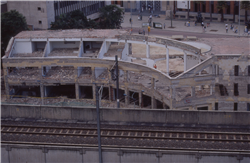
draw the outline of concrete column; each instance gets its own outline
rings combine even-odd
[[[128,71],[126,71],[128,70],[124,71],[124,80],[126,84],[128,81]]]
[[[129,104],[129,92],[128,88],[125,88],[125,95],[126,93],[125,100],[125,105],[128,106]]]
[[[171,95],[170,100],[170,104],[169,108],[172,109],[173,109],[173,105],[174,95],[174,90],[175,88],[171,86],[170,87],[170,97]]]
[[[112,88],[113,87],[109,86],[109,101],[112,101],[112,96],[111,91],[112,93]]]
[[[139,108],[142,108],[142,92],[139,92]]]
[[[151,78],[151,88],[154,89],[155,89],[155,78]]]
[[[170,49],[166,48],[166,70],[168,76],[169,74],[169,50]]]
[[[187,69],[187,55],[183,50],[184,54],[184,73]]]
[[[156,101],[154,96],[151,96],[151,109],[157,108],[156,107]]]
[[[191,87],[191,96],[194,97],[195,97],[195,87]]]
[[[199,54],[198,60],[199,58],[198,64],[200,64],[201,63],[201,59]],[[200,70],[199,75],[201,75],[201,71]]]
[[[78,94],[80,93],[79,90],[79,84],[77,83],[75,83],[75,89],[76,99],[79,99],[80,95]]]
[[[40,84],[40,92],[42,103],[43,106],[44,104],[44,85],[42,84]]]
[[[95,80],[95,67],[91,67],[92,75],[92,82],[96,81]]]
[[[126,51],[126,55],[129,55],[129,46],[127,42],[125,44]]]
[[[5,87],[6,99],[7,99],[11,98],[9,97],[10,95],[10,91],[8,81],[8,69],[6,68],[5,67],[3,73],[4,71],[4,77]]]
[[[150,45],[146,44],[146,57],[149,58],[150,56]]]
[[[210,85],[210,95],[214,94],[213,93],[213,87],[214,86]]]

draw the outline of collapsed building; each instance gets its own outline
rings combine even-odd
[[[151,108],[197,110],[238,110],[245,111],[250,110],[250,55],[238,54],[214,54],[210,56],[202,52],[201,48],[196,47],[190,44],[166,38],[137,35],[130,35],[128,30],[118,30],[68,30],[46,31],[24,31],[12,38],[9,42],[5,55],[2,59],[2,64],[4,72],[4,81],[7,100],[9,100],[19,97],[32,97],[40,99],[39,104],[44,104],[53,98],[62,97],[74,100],[88,99],[94,101],[96,100],[96,86],[102,86],[101,100],[114,101],[118,98],[124,106],[133,105],[140,108]],[[115,61],[115,55],[118,55],[119,65],[119,97],[117,97],[116,89],[116,85],[111,72],[113,72]],[[140,58],[133,56],[132,45],[145,45],[145,50]],[[183,64],[181,71],[172,69],[170,65],[174,58],[179,58]],[[165,54],[157,55],[151,55],[150,48],[154,46],[165,49]],[[153,65],[158,62],[164,63],[164,68],[154,68]],[[170,50],[182,51],[181,55],[170,54]]]

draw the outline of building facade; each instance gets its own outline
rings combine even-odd
[[[154,14],[159,14],[166,15],[166,18],[170,18],[170,11],[172,11],[174,15],[173,15],[175,19],[188,19],[188,7],[189,9],[189,18],[191,19],[195,19],[196,17],[198,12],[202,12],[201,13],[204,19],[204,21],[210,21],[210,12],[212,17],[211,21],[221,21],[221,16],[220,12],[217,8],[218,4],[218,1],[157,1],[147,0],[145,1],[124,1],[123,4],[123,8],[124,6],[126,12],[134,12],[137,14],[143,12],[149,13],[149,7],[153,15]],[[238,22],[239,8],[239,1],[226,1],[227,5],[226,9],[223,10],[224,15],[224,21]],[[240,9],[240,19],[243,23],[245,19],[244,14],[245,16],[245,9]],[[250,19],[250,12],[249,10],[246,12],[248,16],[248,19]]]
[[[59,15],[67,13],[75,10],[79,10],[83,11],[86,17],[92,19],[97,19],[99,16],[98,12],[99,8],[103,7],[108,2],[102,1],[9,1],[7,2],[8,10],[8,11],[12,10],[16,10],[20,13],[26,18],[27,24],[33,26],[34,29],[46,29],[50,28],[51,21],[52,22],[54,22]]]

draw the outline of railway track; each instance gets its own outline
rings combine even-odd
[[[230,142],[245,143],[250,144],[250,133],[242,132],[238,133],[234,132],[222,132],[190,131],[176,131],[166,130],[168,131],[160,130],[149,130],[125,129],[101,128],[101,138],[108,138],[115,139],[113,138],[124,139],[132,139],[145,140],[143,139],[152,140],[174,140],[179,141],[177,140],[190,141],[201,141],[210,142],[208,141],[217,142]],[[97,137],[97,129],[95,128],[66,127],[50,126],[41,126],[19,125],[1,125],[1,135],[9,134],[30,135],[39,135],[71,137]]]

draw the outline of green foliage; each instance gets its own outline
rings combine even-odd
[[[113,29],[120,28],[122,20],[123,20],[124,11],[115,5],[107,5],[109,6],[104,6],[104,7],[99,9],[100,17],[100,28],[105,29]]]
[[[242,1],[241,4],[241,9],[250,10],[250,1]]]
[[[53,30],[60,29],[76,29],[93,28],[97,28],[97,23],[93,20],[90,19],[88,20],[82,11],[78,10],[76,10],[69,13],[60,15],[60,17],[56,19],[56,21],[55,22],[51,22],[51,28],[49,28]]]
[[[28,30],[27,24],[26,22],[26,18],[21,14],[17,11],[15,10],[11,10],[11,11],[4,13],[1,16],[1,34],[2,48],[6,49],[6,48],[11,37],[15,36],[16,35],[20,32],[24,30]]]
[[[248,1],[242,1],[241,4],[241,9],[245,9],[245,22],[247,22],[247,10],[250,10],[250,2]]]
[[[222,11],[228,7],[227,2],[228,1],[218,1],[217,4],[217,9],[221,11],[222,12],[224,12]]]
[[[221,22],[224,22],[224,18],[223,11],[225,8],[226,10],[228,6],[226,1],[218,1],[217,4],[217,8],[221,14]]]

